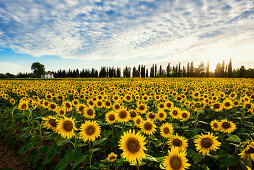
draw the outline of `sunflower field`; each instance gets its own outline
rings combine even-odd
[[[24,155],[29,166],[35,169],[172,169],[176,170],[191,169],[195,170],[199,169],[210,170],[225,169],[236,170],[253,169],[254,153],[254,79],[176,78],[114,78],[76,79],[62,79],[44,80],[40,79],[0,80],[0,135],[9,144],[17,146],[19,154]]]

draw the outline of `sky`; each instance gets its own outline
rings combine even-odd
[[[59,69],[67,69],[100,68],[100,66],[132,66],[144,64],[149,67],[154,63],[161,64],[165,67],[169,61],[173,65],[179,62],[183,65],[193,60],[195,67],[202,61],[210,63],[211,70],[215,69],[216,63],[225,60],[226,64],[232,59],[234,69],[243,65],[247,68],[254,67],[254,0],[131,0],[60,0],[45,0],[41,1],[29,0],[0,0],[0,73],[6,73],[31,72],[31,64],[37,61],[45,65],[46,71],[55,71]]]

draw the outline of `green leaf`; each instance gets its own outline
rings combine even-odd
[[[58,148],[55,142],[53,142],[50,146],[46,154],[46,156],[42,163],[43,164],[47,164],[51,162],[57,153],[58,149]]]
[[[203,157],[203,155],[194,151],[193,149],[188,149],[187,151],[188,157],[189,155],[192,159],[194,163],[195,164],[196,164],[201,161],[201,160]]]
[[[241,138],[240,140],[239,136],[235,135],[233,135],[228,138],[226,140],[237,143],[240,143],[241,142]]]
[[[94,147],[95,145],[99,145],[108,139],[106,138],[102,138],[98,140],[97,140],[93,143]]]
[[[159,162],[156,158],[150,155],[146,154],[146,158],[145,156],[144,160],[149,161]]]
[[[58,162],[58,163],[55,168],[55,170],[61,170],[66,169],[66,168],[68,165],[69,164],[68,161],[64,160],[66,159],[64,158],[62,159]]]
[[[73,163],[72,168],[73,169],[79,165],[81,163],[86,161],[89,155],[87,154],[86,154],[82,156]]]
[[[159,165],[160,169],[166,169],[166,166],[162,163]]]
[[[239,158],[238,156],[228,154],[225,150],[220,150],[219,153],[219,159],[218,159],[220,163],[221,168],[222,167],[225,167],[234,166],[238,164]]]
[[[94,148],[89,150],[91,150],[91,152],[95,152],[101,150],[101,148]]]

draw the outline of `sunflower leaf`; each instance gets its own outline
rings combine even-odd
[[[234,135],[230,136],[230,137],[225,140],[227,140],[231,142],[240,143],[241,142],[241,138],[240,140],[239,136],[235,135]]]
[[[106,140],[108,139],[106,138],[102,138],[98,140],[97,140],[93,143],[94,147],[96,145],[98,145],[102,143]]]

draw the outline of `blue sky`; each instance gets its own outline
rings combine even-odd
[[[165,65],[170,61],[172,65],[178,62],[185,63],[192,61],[197,65],[202,61],[209,61],[212,69],[215,67],[216,63],[225,59],[226,63],[232,58],[234,68],[243,65],[254,68],[254,0],[248,0],[146,0],[142,1],[134,0],[88,0],[78,1],[74,0],[56,1],[48,0],[42,1],[0,0],[0,73],[10,72],[14,73],[31,71],[30,67],[33,62],[38,61],[45,65],[47,70],[86,68],[105,66],[117,66],[145,64],[149,66],[154,63]]]

